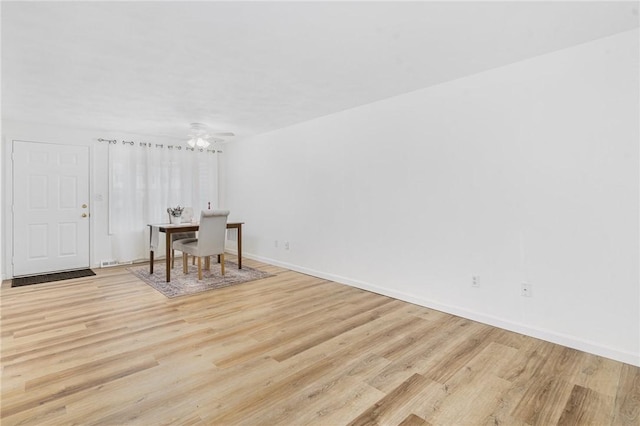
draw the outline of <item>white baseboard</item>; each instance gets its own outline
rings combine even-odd
[[[274,259],[258,256],[248,253],[243,253],[243,257],[286,268],[298,272],[358,288],[436,310],[528,336],[625,363],[640,367],[640,354],[620,350],[568,335],[534,327],[478,312],[473,311],[450,305],[377,286],[361,281],[303,267]]]

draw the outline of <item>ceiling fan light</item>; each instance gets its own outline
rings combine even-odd
[[[196,148],[203,149],[209,147],[211,144],[211,142],[224,142],[224,139],[216,138],[216,136],[227,137],[236,136],[231,132],[222,132],[211,134],[207,131],[207,126],[203,124],[199,123],[190,123],[191,130],[187,143],[191,148]],[[211,141],[208,139],[214,139]]]

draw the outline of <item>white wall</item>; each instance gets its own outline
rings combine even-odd
[[[226,146],[226,185],[221,192],[234,217],[245,221],[244,251],[249,256],[403,299],[640,366],[640,311],[638,230],[639,206],[639,143],[638,30],[634,30],[298,125]],[[521,297],[522,282],[531,283],[533,297]],[[471,288],[471,275],[480,275],[480,288]]]
[[[176,143],[176,141],[145,135],[122,134],[116,131],[112,131],[72,128],[3,120],[2,125],[2,197],[2,279],[12,278],[11,256],[12,250],[12,216],[11,211],[12,189],[12,164],[11,159],[12,141],[17,140],[74,145],[84,145],[90,147],[90,221],[90,251],[90,267],[99,267],[101,260],[117,259],[112,249],[111,239],[108,229],[108,144],[104,142],[97,142],[97,138],[142,141],[164,143]],[[159,257],[164,256],[164,246],[161,241],[161,246],[158,252]]]

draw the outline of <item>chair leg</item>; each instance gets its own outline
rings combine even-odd
[[[186,274],[188,273],[187,261],[187,257],[188,257],[186,253],[183,253],[183,273]]]
[[[175,268],[174,267],[175,261],[175,251],[173,248],[171,251],[171,269]]]
[[[205,259],[205,270],[210,270],[210,256],[206,256]]]
[[[224,254],[221,254],[219,255],[221,262],[220,261],[221,267],[221,273],[224,277],[225,273],[225,269]]]
[[[202,270],[201,257],[198,257],[197,261],[198,273],[198,280],[202,280]]]

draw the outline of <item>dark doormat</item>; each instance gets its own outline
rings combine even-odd
[[[11,287],[16,287],[42,283],[78,278],[96,275],[91,269],[83,269],[79,270],[69,271],[64,272],[54,273],[23,277],[13,278]]]

